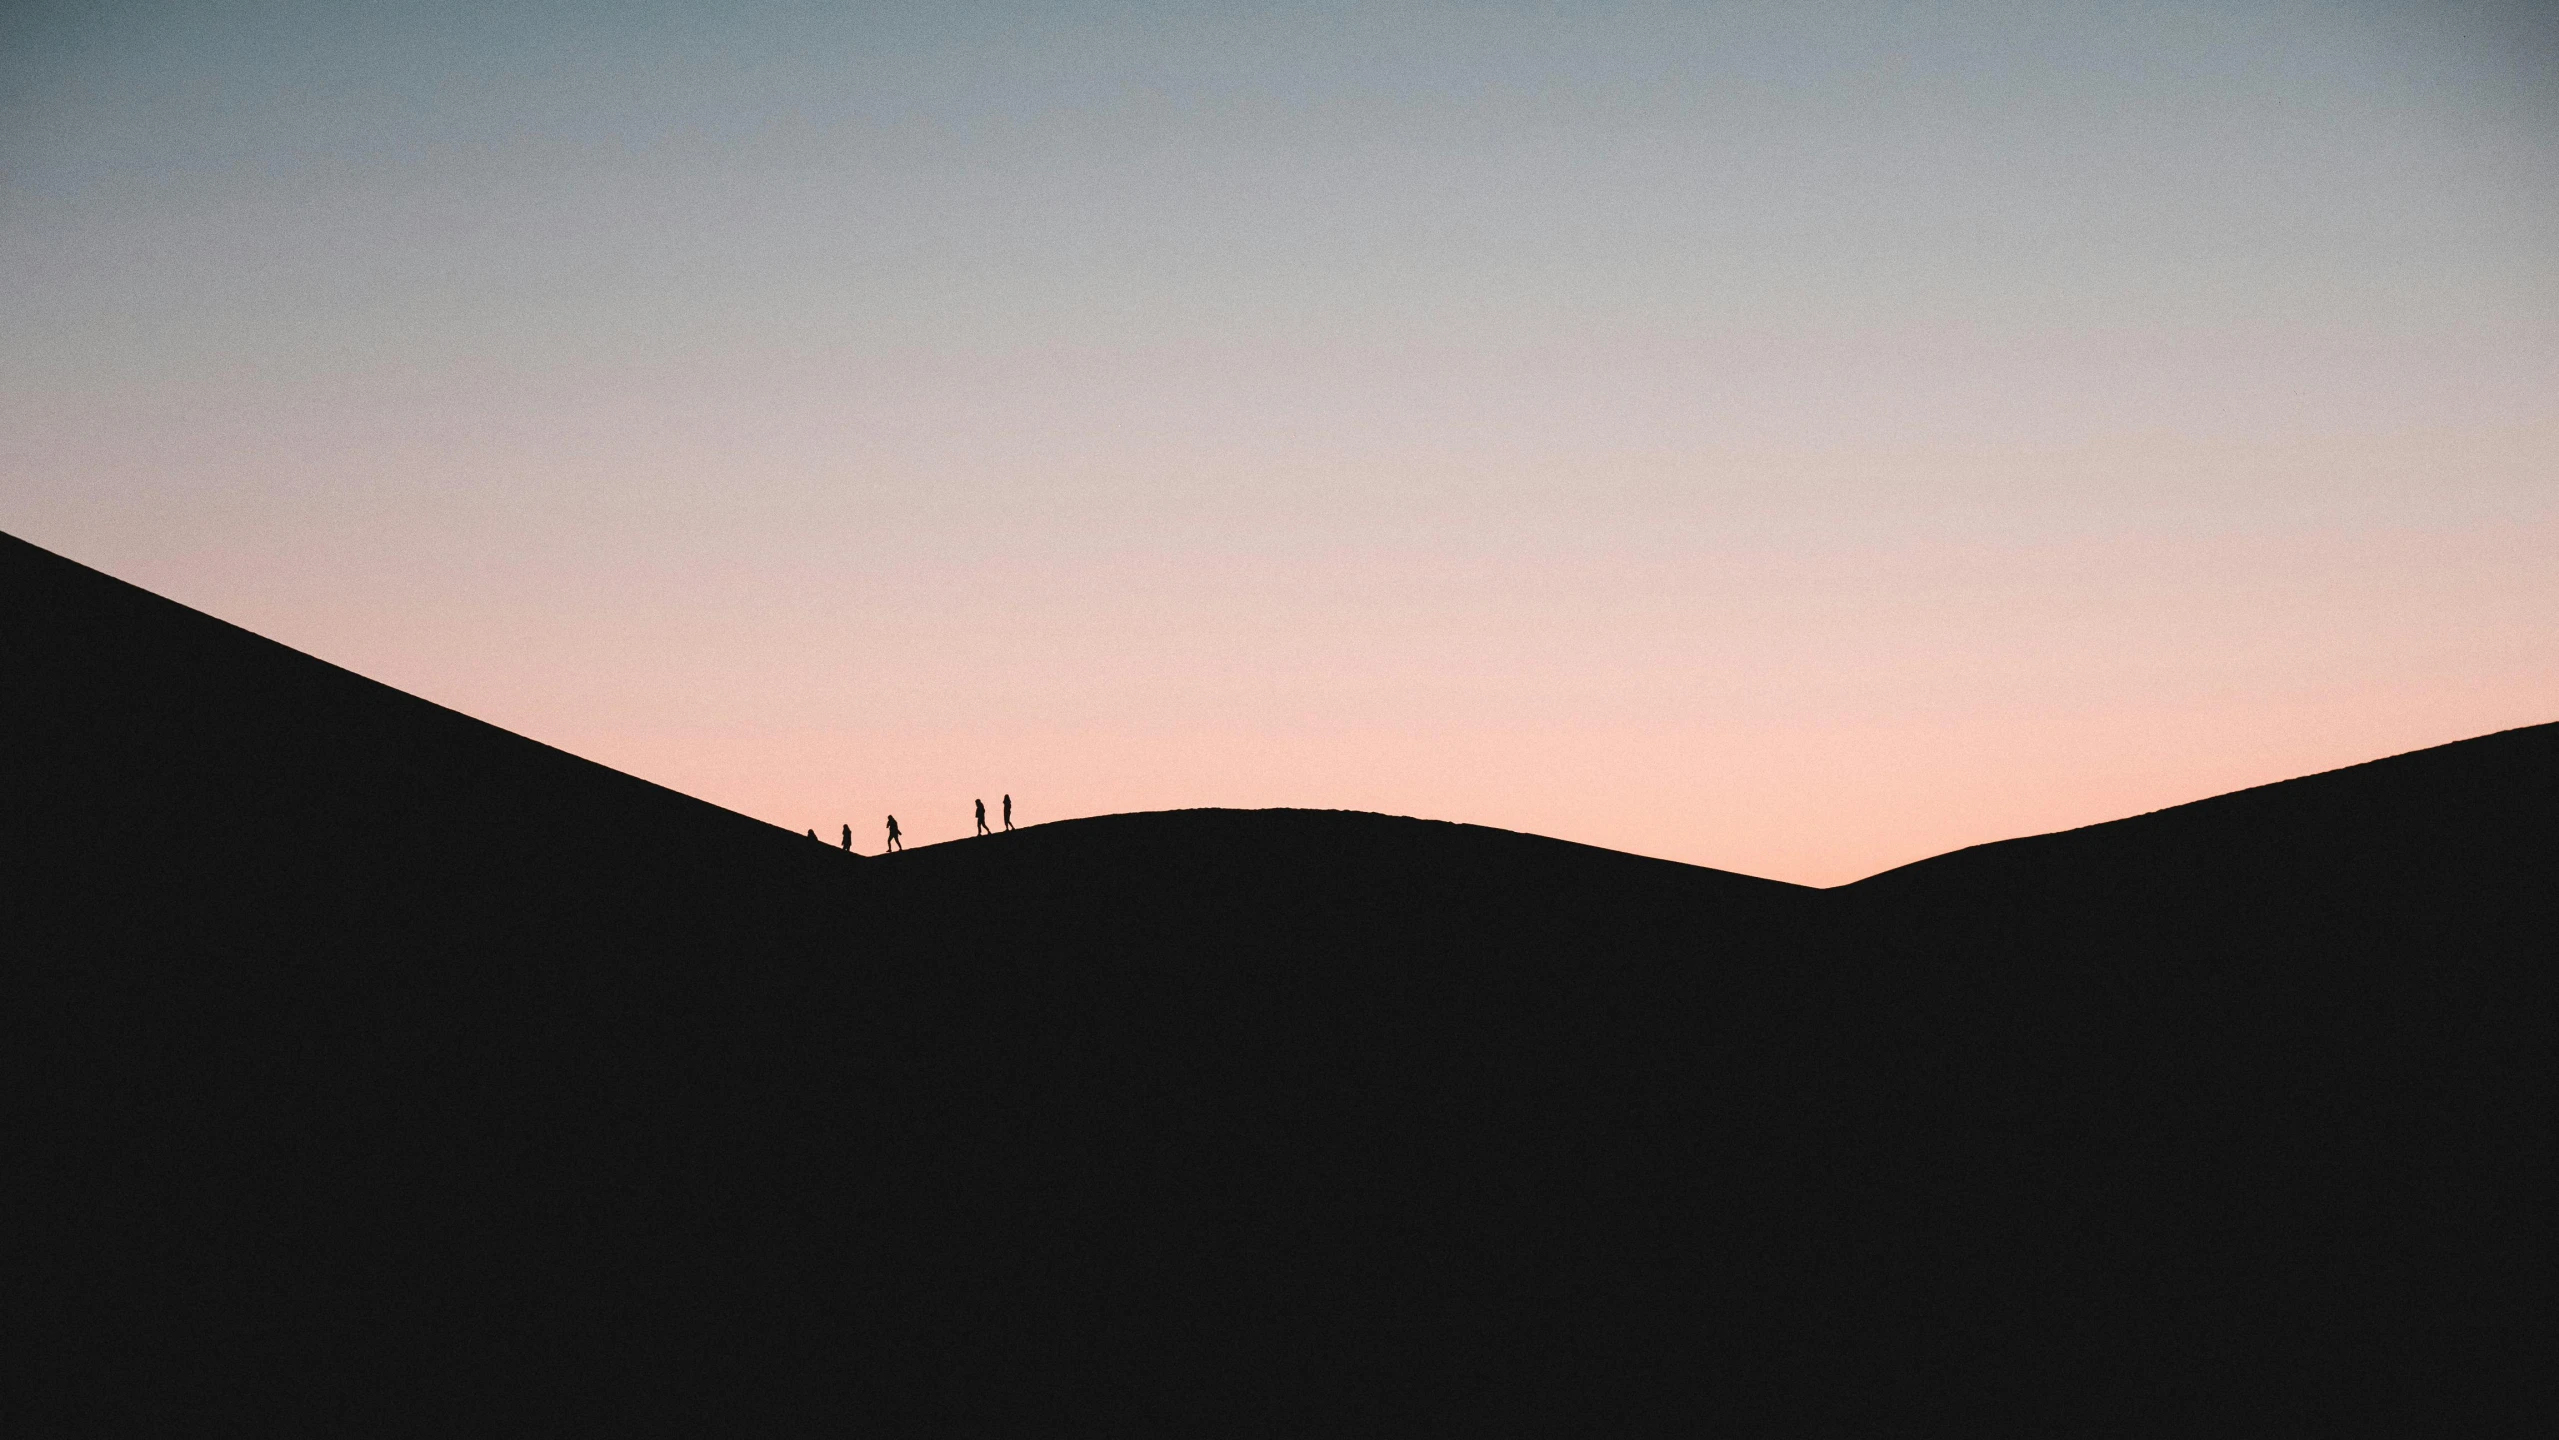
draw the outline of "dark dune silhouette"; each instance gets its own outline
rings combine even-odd
[[[2083,830],[1975,848],[1825,892],[1470,826],[1337,812],[1201,810],[1068,821],[873,862],[683,797],[366,681],[13,540],[0,538],[0,649],[8,729],[6,921],[16,1299],[40,1317],[34,1421],[102,1429],[215,1415],[365,1429],[591,1424],[1055,1431],[1061,1420],[1221,1431],[1906,1428],[1932,1420],[2050,1429],[2274,1428],[2494,1412],[2546,1392],[2531,1302],[2548,1164],[2550,939],[2559,916],[2559,725],[2509,732]]]

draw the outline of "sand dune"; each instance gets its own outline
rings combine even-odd
[[[40,1407],[103,1428],[217,1415],[368,1430],[582,1422],[1029,1430],[1153,1423],[1224,1432],[1905,1427],[1931,1420],[2159,1430],[2246,1414],[2250,1428],[2500,1409],[2539,1382],[2523,1272],[2546,1200],[2551,942],[2559,912],[2559,724],[2507,732],[2086,829],[1977,847],[1826,892],[1476,827],[1340,812],[1209,810],[1097,817],[866,860],[506,734],[0,536],[0,674],[8,720],[5,921],[21,1306],[42,1314]]]

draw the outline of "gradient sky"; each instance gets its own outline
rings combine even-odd
[[[1478,822],[1812,884],[2559,715],[2559,18],[2536,4],[1407,5],[12,5],[0,18],[0,528],[427,698],[747,813],[876,849],[889,810],[918,842],[964,834],[971,798],[1015,794],[1024,820],[1193,805],[1346,807]]]

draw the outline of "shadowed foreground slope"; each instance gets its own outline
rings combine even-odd
[[[1331,812],[1192,812],[1095,818],[864,861],[479,725],[11,541],[0,541],[12,1094],[25,1115],[15,1247],[46,1319],[44,1395],[97,1419],[147,1412],[427,1424],[623,1414],[1041,1430],[1090,1417],[1260,1433],[1342,1428],[1545,1429],[1615,1416],[1796,1430],[1822,1418],[2167,1422],[2245,1400],[2268,1417],[2505,1397],[2533,1358],[2493,1312],[2531,1222],[2526,1165],[2546,1161],[2545,983],[2558,726],[2513,733],[2072,834],[1981,848],[1826,893],[1479,828]]]
[[[1898,1073],[1936,1072],[1880,1106],[1876,1154],[1895,1156],[1908,1193],[1957,1198],[1939,1242],[1962,1238],[1990,1261],[1943,1284],[1999,1303],[1965,1308],[1946,1330],[2025,1358],[2076,1393],[2112,1393],[2119,1416],[2180,1404],[2361,1426],[2397,1409],[2403,1425],[2554,1400],[2530,1330],[2510,1318],[2546,1304],[2548,1273],[2524,1261],[2551,1196],[2553,957],[2559,955],[2559,724],[2514,730],[2077,830],[1970,848],[1826,892],[1852,949],[1875,967],[1859,1001],[1889,1019],[1872,1054]]]

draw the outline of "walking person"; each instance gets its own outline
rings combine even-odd
[[[886,829],[887,837],[884,852],[903,850],[901,833],[896,819],[892,813],[886,820]]]
[[[975,800],[975,833],[981,837],[990,833],[987,821],[986,810],[982,798]]]
[[[1002,798],[1003,829],[1008,832],[1015,829],[1012,816],[1013,804],[1008,792]]]
[[[849,822],[842,826],[842,848],[849,853],[851,849],[852,837]]]

